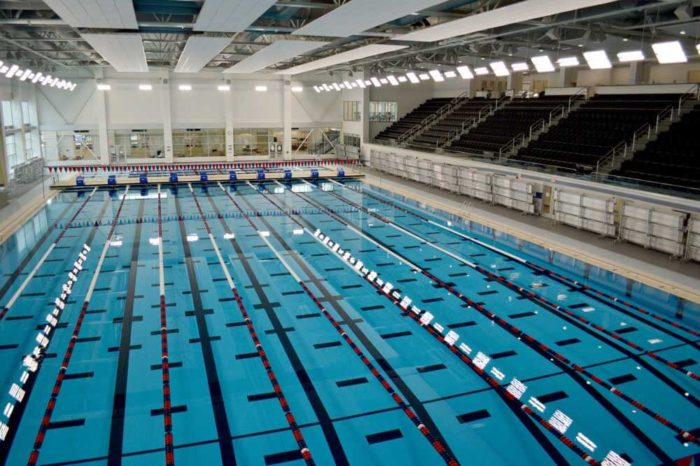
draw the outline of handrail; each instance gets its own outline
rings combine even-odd
[[[504,147],[508,149],[506,150],[511,150],[516,151],[516,143],[521,140],[521,147],[525,142],[525,134],[526,133],[522,132],[518,134],[505,144],[499,148],[499,155],[498,159],[502,161]]]
[[[551,125],[552,123],[553,118],[553,114],[561,112],[561,117],[563,117],[569,112],[565,111],[565,108],[563,104],[561,104],[550,111],[548,121],[548,125]]]
[[[587,89],[585,88],[580,88],[579,90],[569,97],[568,102],[568,111],[570,112],[571,110],[572,102],[577,99],[578,96],[581,95],[586,94],[587,96]]]
[[[700,85],[695,84],[685,93],[679,97],[677,114],[679,118],[681,112],[683,103],[690,99],[694,97],[697,101],[700,96]]]
[[[658,134],[659,126],[660,122],[664,120],[668,116],[670,115],[670,121],[673,122],[674,112],[675,107],[673,105],[669,105],[656,115],[654,134]]]
[[[408,139],[416,135],[422,129],[445,113],[446,113],[459,103],[463,101],[468,94],[468,91],[465,91],[440,108],[435,112],[429,115],[418,123],[414,125],[407,131],[401,135],[395,140],[400,144]]]
[[[595,174],[596,180],[599,175],[599,171],[600,167],[604,165],[610,161],[614,164],[615,157],[617,153],[620,149],[623,149],[623,154],[626,154],[627,150],[627,140],[623,140],[616,145],[612,148],[601,158],[596,162],[595,170]]]
[[[646,123],[635,131],[632,137],[631,150],[631,154],[635,153],[637,141],[646,133],[647,140],[651,135],[651,125],[648,123]]]

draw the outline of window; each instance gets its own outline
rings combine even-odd
[[[28,101],[23,101],[21,102],[22,124],[25,125],[31,125],[31,117],[29,103]]]
[[[12,101],[2,101],[2,123],[4,127],[14,127],[15,125],[13,117],[12,106],[13,108]]]
[[[282,139],[281,136],[281,130],[277,129],[263,128],[243,128],[239,129],[234,129],[234,156],[241,156],[264,155],[276,152],[281,152]],[[279,151],[272,151],[271,148],[273,144],[275,149],[280,149]]]
[[[16,145],[15,134],[9,134],[5,136],[5,151],[10,169],[10,170],[20,162],[18,159],[18,155],[16,151]]]
[[[225,142],[225,130],[222,128],[211,129],[189,128],[187,129],[177,129],[173,131],[173,148],[175,157],[221,157],[225,156],[225,152],[224,148]]]
[[[31,159],[35,157],[35,154],[32,145],[32,135],[29,131],[24,133],[25,149],[25,160],[27,160]]]
[[[133,129],[129,130],[118,130],[114,131],[113,142],[110,142],[110,150],[116,159],[120,161],[129,158],[159,158],[163,157],[164,138],[163,131],[158,129]]]
[[[370,102],[369,115],[369,121],[374,122],[390,122],[397,121],[398,111],[398,107],[397,102]]]
[[[344,133],[343,140],[344,144],[349,146],[360,147],[360,136],[355,134]]]
[[[360,102],[358,101],[343,101],[343,121],[360,121],[362,117],[361,113]]]

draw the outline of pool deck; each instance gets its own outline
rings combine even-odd
[[[363,181],[370,185],[389,190],[419,202],[423,202],[444,211],[501,231],[613,272],[628,278],[671,293],[693,302],[700,303],[700,264],[675,260],[663,253],[607,238],[603,238],[595,234],[557,223],[547,218],[522,214],[516,211],[445,191],[369,169],[364,169],[365,177]]]

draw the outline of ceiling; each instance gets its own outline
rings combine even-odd
[[[695,48],[700,40],[700,0],[448,0],[35,0],[0,0],[0,60],[35,69],[80,76],[94,76],[100,68],[139,72],[164,68],[177,72],[219,71],[230,72],[308,73],[367,69],[371,74],[470,63],[491,59],[514,61],[547,52],[554,59],[583,51],[603,48],[612,53],[641,48],[649,50],[651,42],[680,39],[689,55],[698,55]],[[263,50],[281,40],[289,42]]]

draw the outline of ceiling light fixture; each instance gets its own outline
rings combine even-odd
[[[429,71],[429,76],[436,82],[442,82],[445,80],[442,74],[439,70],[433,70]]]
[[[391,75],[390,74],[387,78],[388,82],[393,86],[398,86],[399,84],[399,83],[395,76]]]
[[[411,83],[415,84],[420,82],[420,80],[414,72],[410,72],[406,73],[406,76]]]
[[[263,85],[256,85],[254,89],[257,92],[265,92],[268,90],[267,86]]]
[[[494,62],[490,63],[490,66],[496,76],[501,77],[509,76],[510,73],[506,65],[503,61],[496,61],[498,62]]]
[[[456,68],[457,71],[462,78],[463,79],[470,79],[474,78],[474,76],[471,70],[468,66],[464,65]]]
[[[192,86],[189,84],[180,84],[177,88],[181,91],[190,91],[192,90]]]
[[[541,55],[530,58],[538,73],[554,72],[555,68],[548,55]]]
[[[97,89],[101,91],[107,91],[111,90],[111,85],[102,83],[98,83],[97,85]],[[42,83],[44,85],[48,82],[46,81]]]
[[[139,84],[138,87],[139,90],[144,91],[151,91],[152,89],[152,85],[150,84]]]
[[[642,61],[646,58],[641,50],[631,51],[621,52],[617,53],[618,60],[623,63],[630,62]]]
[[[474,69],[474,73],[479,76],[484,75],[488,75],[489,73],[489,71],[487,67],[478,67]]]
[[[584,52],[584,57],[586,60],[590,69],[609,69],[613,67],[608,57],[606,52],[603,50],[598,50],[596,51],[592,51]]]
[[[683,63],[687,62],[687,57],[679,41],[670,41],[668,42],[663,42],[652,44],[652,48],[660,64]]]
[[[525,62],[519,62],[511,64],[511,69],[515,72],[529,71],[529,65]]]
[[[557,62],[558,65],[563,68],[577,66],[580,64],[578,57],[574,56],[569,56],[571,57],[563,57],[558,59]]]
[[[226,84],[221,84],[217,86],[217,90],[222,92],[226,92],[230,91],[231,88],[230,85]]]

